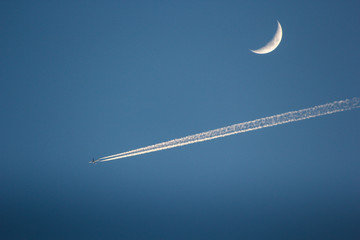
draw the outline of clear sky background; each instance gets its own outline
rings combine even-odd
[[[92,157],[97,158],[204,131],[289,111],[296,110],[360,95],[360,32],[359,1],[74,1],[0,1],[0,105],[1,109],[0,230],[0,239],[360,239],[360,109],[265,129],[206,142],[95,165],[88,164]],[[276,19],[283,25],[283,40],[275,51],[266,55],[256,55],[248,50],[262,47],[276,32]]]

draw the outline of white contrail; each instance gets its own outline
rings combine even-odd
[[[349,110],[360,107],[360,98],[355,98],[338,101],[296,111],[293,111],[254,120],[208,131],[160,143],[110,156],[99,158],[96,162],[102,162],[109,161],[143,154],[162,150],[186,145],[231,135],[255,130],[278,125],[302,120]]]

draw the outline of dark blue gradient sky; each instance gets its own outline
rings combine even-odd
[[[0,1],[0,104],[1,109],[0,226],[0,239],[360,239],[360,111],[356,110],[270,128],[178,148],[96,165],[89,165],[88,160],[228,125],[360,95],[359,43],[360,39],[359,1],[305,1]],[[283,41],[275,51],[267,55],[257,55],[250,52],[270,40],[276,29],[276,20],[280,20],[284,32]]]

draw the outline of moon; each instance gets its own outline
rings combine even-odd
[[[280,43],[281,42],[283,33],[282,32],[282,28],[279,21],[277,21],[278,25],[277,30],[273,38],[264,46],[258,49],[254,50],[249,50],[257,54],[265,54],[269,53],[273,51],[277,48]]]

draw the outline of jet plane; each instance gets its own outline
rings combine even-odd
[[[92,160],[88,163],[96,164],[97,160],[96,161],[93,157]]]

